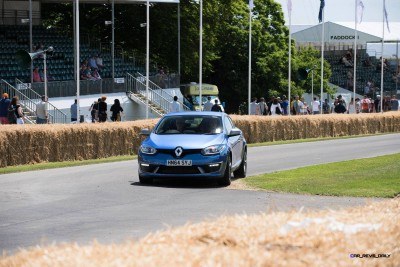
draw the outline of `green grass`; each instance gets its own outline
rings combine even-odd
[[[248,147],[269,146],[274,145],[276,145],[288,144],[299,143],[311,142],[322,141],[332,140],[341,139],[360,138],[361,137],[375,136],[379,135],[389,134],[391,133],[385,133],[383,134],[379,133],[377,134],[362,135],[348,136],[326,137],[314,138],[302,139],[288,140],[276,141],[268,142],[256,143],[248,144]]]
[[[363,197],[393,197],[400,194],[400,154],[394,154],[372,158],[355,160],[304,167],[292,170],[254,176],[244,179],[244,182],[252,187],[280,192],[286,192],[302,194]]]
[[[2,168],[0,168],[0,174],[4,174],[29,171],[40,170],[51,169],[55,168],[70,167],[86,165],[105,163],[132,160],[137,158],[137,156],[129,155],[125,155],[123,156],[117,156],[106,158],[89,160],[75,161],[53,162],[41,163],[29,165],[23,165],[13,166]]]

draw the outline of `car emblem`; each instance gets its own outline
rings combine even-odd
[[[183,151],[182,147],[177,147],[174,152],[176,153],[174,154],[178,157],[180,157],[182,155]]]

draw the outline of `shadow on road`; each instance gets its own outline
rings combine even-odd
[[[202,188],[225,188],[224,186],[220,186],[215,180],[211,179],[202,179],[180,178],[169,178],[167,179],[156,179],[150,184],[143,184],[139,182],[135,181],[129,181],[132,186],[154,187],[177,188],[185,188],[189,189]],[[232,182],[233,181],[237,179],[232,178]]]

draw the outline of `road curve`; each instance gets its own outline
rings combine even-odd
[[[258,191],[230,190],[218,187],[213,183],[202,181],[161,181],[152,186],[143,186],[138,183],[136,161],[121,162],[37,171],[23,173],[0,175],[0,251],[14,251],[19,247],[24,247],[55,242],[77,242],[83,245],[95,239],[101,242],[120,242],[128,238],[139,238],[150,232],[165,229],[166,225],[177,226],[190,222],[196,222],[216,216],[245,213],[249,214],[274,210],[283,210],[298,209],[303,206],[312,209],[345,207],[351,205],[360,205],[373,200],[360,198],[308,196]],[[400,153],[400,134],[390,134],[377,136],[261,147],[249,148],[249,175],[276,171],[329,162],[334,162],[352,159],[378,156],[387,154]]]

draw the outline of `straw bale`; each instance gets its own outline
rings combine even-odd
[[[52,162],[93,159],[136,153],[142,139],[139,135],[141,128],[152,128],[158,120],[152,120],[98,124],[40,125],[1,125],[0,131],[0,167],[43,162]],[[324,137],[349,136],[381,133],[400,132],[400,112],[388,112],[383,114],[332,115],[276,117],[266,116],[246,116],[232,115],[234,122],[243,132],[248,143],[269,142],[283,140],[289,140]]]
[[[355,207],[342,210],[275,212],[256,215],[239,215],[228,217],[221,217],[213,221],[207,221],[196,224],[189,224],[176,228],[150,234],[138,241],[129,240],[121,244],[100,244],[94,241],[92,245],[63,244],[44,247],[39,246],[27,249],[22,249],[14,255],[0,257],[0,267],[7,266],[154,266],[315,266],[400,266],[400,198],[375,202],[363,207]],[[351,257],[351,254],[390,254],[389,258],[363,258]]]

